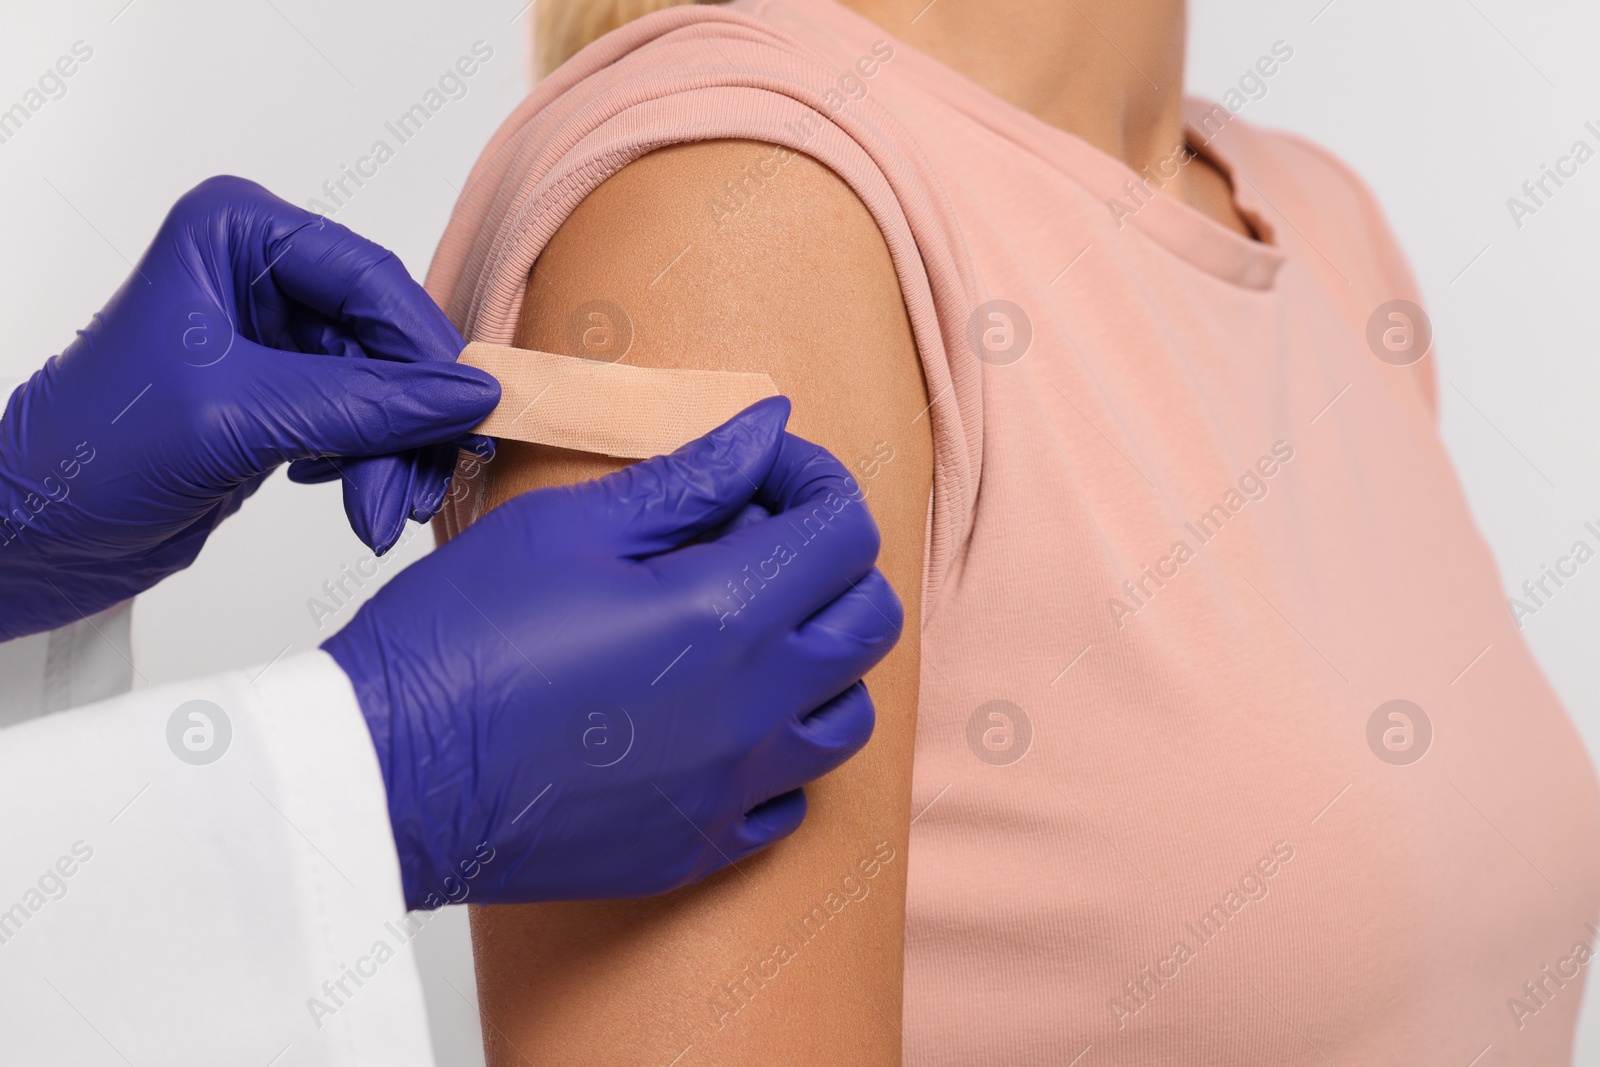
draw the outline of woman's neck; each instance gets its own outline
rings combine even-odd
[[[1181,120],[1185,26],[1185,0],[933,0],[841,0],[847,6],[1023,110],[1072,133],[1137,169],[1169,154],[1182,133]]]
[[[848,7],[1019,108],[1077,136],[1138,171],[1167,159],[1184,140],[1182,115],[1186,18],[1186,0],[932,0],[839,0]],[[1235,211],[1227,178],[1201,158],[1164,189],[1238,232],[1251,232]]]

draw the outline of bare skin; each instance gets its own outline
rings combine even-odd
[[[926,0],[839,0],[843,4],[1024,111],[1074,134],[1137,171],[1166,159],[1184,139],[1181,116],[1187,12],[1185,0],[938,0],[930,6]],[[1237,232],[1252,237],[1251,228],[1234,208],[1228,178],[1201,155],[1161,189]]]
[[[594,192],[554,237],[532,272],[517,344],[565,352],[571,311],[586,300],[607,299],[626,309],[636,335],[625,361],[642,365],[765,370],[795,403],[791,429],[831,448],[861,477],[884,538],[881,566],[906,604],[906,635],[897,651],[867,679],[878,708],[878,730],[864,754],[807,790],[812,812],[796,836],[703,884],[656,900],[475,909],[472,924],[489,1063],[789,1063],[899,1064],[906,849],[917,690],[921,566],[932,461],[923,380],[894,272],[877,227],[851,191],[828,170],[801,156],[786,162],[770,191],[721,227],[688,209],[773,148],[746,142],[717,142],[667,149],[633,163]],[[936,0],[843,0],[847,5],[1001,97],[1139,169],[1164,159],[1185,139],[1180,118],[1185,13],[1182,0]],[[490,474],[489,507],[529,488],[597,476],[615,462],[533,446],[504,444]],[[1227,178],[1201,156],[1162,189],[1243,235],[1251,231],[1234,210]],[[841,908],[812,940],[795,928],[852,872],[871,892]],[[872,854],[893,856],[866,881],[861,864]],[[779,940],[795,951],[792,960],[769,965]]]

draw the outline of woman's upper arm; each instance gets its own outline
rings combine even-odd
[[[519,346],[611,358],[621,331],[632,330],[625,361],[636,365],[765,371],[793,402],[790,430],[831,449],[859,478],[884,539],[879,565],[905,603],[906,631],[900,645],[867,679],[879,716],[873,740],[859,756],[807,790],[811,813],[794,837],[693,887],[656,899],[475,909],[473,921],[480,999],[491,1062],[715,1064],[786,1062],[899,1063],[903,922],[912,754],[918,680],[921,577],[932,459],[924,385],[897,278],[876,223],[841,179],[809,158],[755,142],[721,141],[664,149],[633,163],[589,195],[545,248],[532,273],[517,336]],[[535,446],[504,443],[490,467],[489,505],[529,488],[597,476],[619,462]]]

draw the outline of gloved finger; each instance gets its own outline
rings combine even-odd
[[[713,542],[729,533],[769,518],[771,514],[767,509],[753,502],[745,504],[731,519],[721,525],[708,530],[690,542],[691,544]]]
[[[374,360],[337,358],[271,350],[241,341],[225,366],[234,378],[228,385],[230,428],[252,470],[235,472],[243,477],[286,461],[323,456],[385,456],[432,444],[451,442],[482,420],[498,401],[500,389],[493,377],[475,368],[453,363],[396,363]]]
[[[686,580],[697,581],[708,567],[738,584],[723,608],[731,620],[757,627],[796,626],[857,584],[873,568],[881,538],[854,478],[826,449],[785,433],[779,454],[756,496],[756,502],[776,512],[771,518],[739,528],[709,543],[663,557],[657,562],[664,575],[682,574]]]
[[[478,423],[499,400],[499,384],[482,370],[453,363],[401,363],[276,351],[241,341],[228,361],[217,365],[232,377],[227,388],[230,437],[243,447],[239,461],[248,469],[232,472],[240,477],[297,459],[339,457],[346,511],[359,538],[381,554],[394,544],[411,515],[431,515],[442,503],[455,460],[454,441]],[[410,451],[429,446],[444,446],[419,453]]]
[[[843,464],[826,448],[792,434],[786,436],[782,449],[756,495],[756,501],[775,515],[793,509],[807,507],[832,491],[853,499],[863,496],[858,482]]]
[[[487,459],[495,452],[491,438],[468,433],[449,446],[431,446],[368,463],[349,465],[354,481],[345,488],[346,511],[352,527],[367,545],[383,555],[399,535],[406,518],[419,522],[428,522],[444,503],[459,448],[467,447]],[[337,358],[365,358],[365,353],[355,341],[325,324],[310,331],[296,332],[297,351],[320,353]]]
[[[792,714],[824,705],[856,683],[888,656],[903,635],[904,608],[881,572],[874,568],[867,576],[787,635],[787,639],[767,645],[763,653],[763,669],[791,680],[783,695]],[[801,784],[803,779],[788,784]]]
[[[738,855],[731,857],[736,861],[744,856],[765,848],[795,832],[801,825],[807,813],[807,799],[802,789],[794,789],[764,802],[749,811],[733,830]]]
[[[381,529],[398,536],[400,503],[384,501],[381,486],[398,478],[408,486],[404,494],[411,520],[427,523],[447,501],[458,450],[467,447],[486,460],[494,456],[493,440],[470,433],[447,446],[434,446],[410,456],[374,457],[369,463],[358,459],[331,457],[296,460],[288,466],[288,479],[298,484],[323,484],[350,475],[354,482],[347,496],[347,514],[359,537],[382,554],[393,544],[373,544],[387,539],[376,532]],[[431,468],[431,489],[422,489],[424,470]],[[363,486],[379,488],[373,492],[363,491]]]
[[[273,198],[270,207],[279,221],[297,222],[291,229],[275,233],[264,252],[275,284],[284,294],[337,323],[355,337],[368,357],[387,360],[453,362],[466,345],[459,332],[392,252],[334,222]]]
[[[437,513],[446,499],[458,452],[453,443],[426,447],[405,455],[348,458],[340,461],[345,512],[355,534],[380,556],[391,549],[403,533],[406,521],[427,522]]]
[[[344,510],[353,531],[360,540],[380,556],[386,553],[398,540],[411,513],[411,501],[415,491],[417,471],[413,456],[348,457],[340,460]]]
[[[289,320],[284,335],[275,339],[271,347],[309,354],[320,354],[341,358],[367,358],[369,353],[355,338],[338,325],[314,312],[302,310]],[[478,434],[465,434],[456,442],[459,448],[473,451],[483,459],[492,457],[495,447],[492,438]]]
[[[277,295],[280,303],[286,304],[280,329],[270,336],[264,335],[257,340],[271,347],[305,353],[344,357],[365,358],[366,353],[355,336],[334,321],[313,310],[292,302],[281,293]]]
[[[862,749],[870,739],[875,727],[875,707],[864,682],[858,680],[811,712],[791,721],[750,767],[751,779],[772,792],[789,792],[832,772]]]
[[[751,503],[744,506],[724,527],[721,532],[728,533],[754,524],[771,517],[771,513],[759,504]]]
[[[454,441],[424,448],[415,453],[414,461],[417,477],[411,501],[410,517],[416,522],[424,523],[432,519],[444,504],[460,451]]]
[[[340,461],[335,458],[313,458],[293,461],[288,468],[287,475],[290,480],[298,484],[321,484],[341,478]]]
[[[790,641],[780,648],[780,654],[794,655],[805,665],[800,677],[814,680],[817,690],[803,695],[815,700],[861,677],[885,658],[903,636],[904,608],[883,574],[877,568],[799,626]]]
[[[790,408],[789,399],[779,396],[761,400],[718,428],[666,456],[658,456],[574,488],[596,514],[615,518],[608,531],[608,541],[621,555],[637,558],[658,554],[681,545],[733,518],[754,496],[780,452]]]

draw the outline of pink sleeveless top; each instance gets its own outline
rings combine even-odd
[[[1168,196],[1147,194],[1121,162],[1009,105],[830,0],[751,0],[663,11],[602,39],[543,82],[499,130],[476,167],[433,264],[428,287],[470,338],[509,344],[533,259],[575,206],[606,177],[658,146],[714,138],[753,138],[806,152],[846,179],[880,225],[897,268],[928,382],[936,463],[928,538],[908,911],[904,1033],[907,1063],[954,1065],[1568,1063],[1600,895],[1600,799],[1586,751],[1515,629],[1497,575],[1436,432],[1435,365],[1415,283],[1368,188],[1325,150],[1190,100],[1190,137],[1232,178],[1237,205],[1263,239],[1247,240]]]

